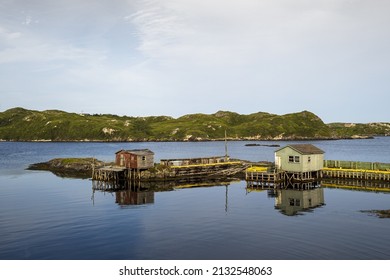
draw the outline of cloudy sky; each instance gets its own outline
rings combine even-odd
[[[73,112],[102,113],[136,116],[160,115],[179,116],[190,113],[213,113],[219,110],[227,110],[245,114],[261,111],[282,114],[307,110],[314,112],[326,122],[340,121],[355,122],[390,121],[390,0],[82,0],[0,0],[0,112],[18,106],[36,110],[57,109]]]

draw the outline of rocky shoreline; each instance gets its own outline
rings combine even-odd
[[[361,212],[376,216],[380,218],[390,218],[390,209],[386,209],[388,210],[362,210]]]
[[[30,164],[27,170],[33,170],[50,171],[56,175],[61,177],[80,178],[86,179],[87,178],[91,178],[93,168],[100,168],[106,166],[110,164],[93,158],[57,158],[44,162]]]
[[[69,139],[59,140],[44,139],[30,140],[8,140],[0,139],[0,142],[45,142],[62,143],[67,142],[84,143],[131,143],[154,142],[212,142],[225,141],[226,139],[219,138],[214,139],[197,137],[193,139],[173,139],[175,140],[167,139],[135,139],[137,140],[129,139],[89,139],[73,140]],[[269,142],[276,141],[320,141],[327,140],[331,141],[344,140],[355,140],[374,139],[376,136],[370,136],[354,135],[350,137],[284,137],[276,137],[274,138],[270,137],[264,138],[250,137],[228,138],[226,140],[228,141],[265,141]],[[386,137],[389,135],[377,135],[382,137]]]

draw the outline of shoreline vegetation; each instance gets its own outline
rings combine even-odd
[[[196,114],[186,115],[176,118],[165,116],[134,117],[105,114],[84,114],[70,113],[56,110],[38,111],[21,108],[13,108],[0,113],[0,141],[19,142],[179,142],[224,141],[227,132],[226,141],[275,141],[298,140],[329,140],[352,139],[368,139],[377,136],[390,136],[390,123],[383,122],[363,124],[353,123],[336,123],[326,124],[316,115],[307,111],[282,115],[260,112],[246,115],[225,111],[219,111],[213,114]]]

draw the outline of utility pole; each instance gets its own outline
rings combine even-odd
[[[225,128],[225,162],[227,162],[229,158],[228,154],[227,141],[227,132]]]

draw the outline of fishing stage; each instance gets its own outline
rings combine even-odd
[[[275,162],[250,162],[239,160],[231,160],[228,155],[196,158],[172,159],[163,159],[158,163],[154,163],[154,153],[148,149],[138,150],[121,150],[116,153],[115,165],[98,168],[92,168],[92,180],[98,182],[110,182],[110,184],[100,183],[95,183],[95,187],[100,190],[109,189],[116,189],[116,186],[123,186],[123,182],[130,182],[134,185],[142,183],[144,185],[151,182],[174,182],[178,184],[198,185],[208,181],[215,183],[219,181],[246,180],[247,188],[254,189],[259,188],[264,189],[291,188],[311,188],[319,185],[331,187],[344,187],[352,189],[383,190],[390,190],[390,163],[325,160],[323,156],[324,152],[310,144],[287,145],[275,151]]]

